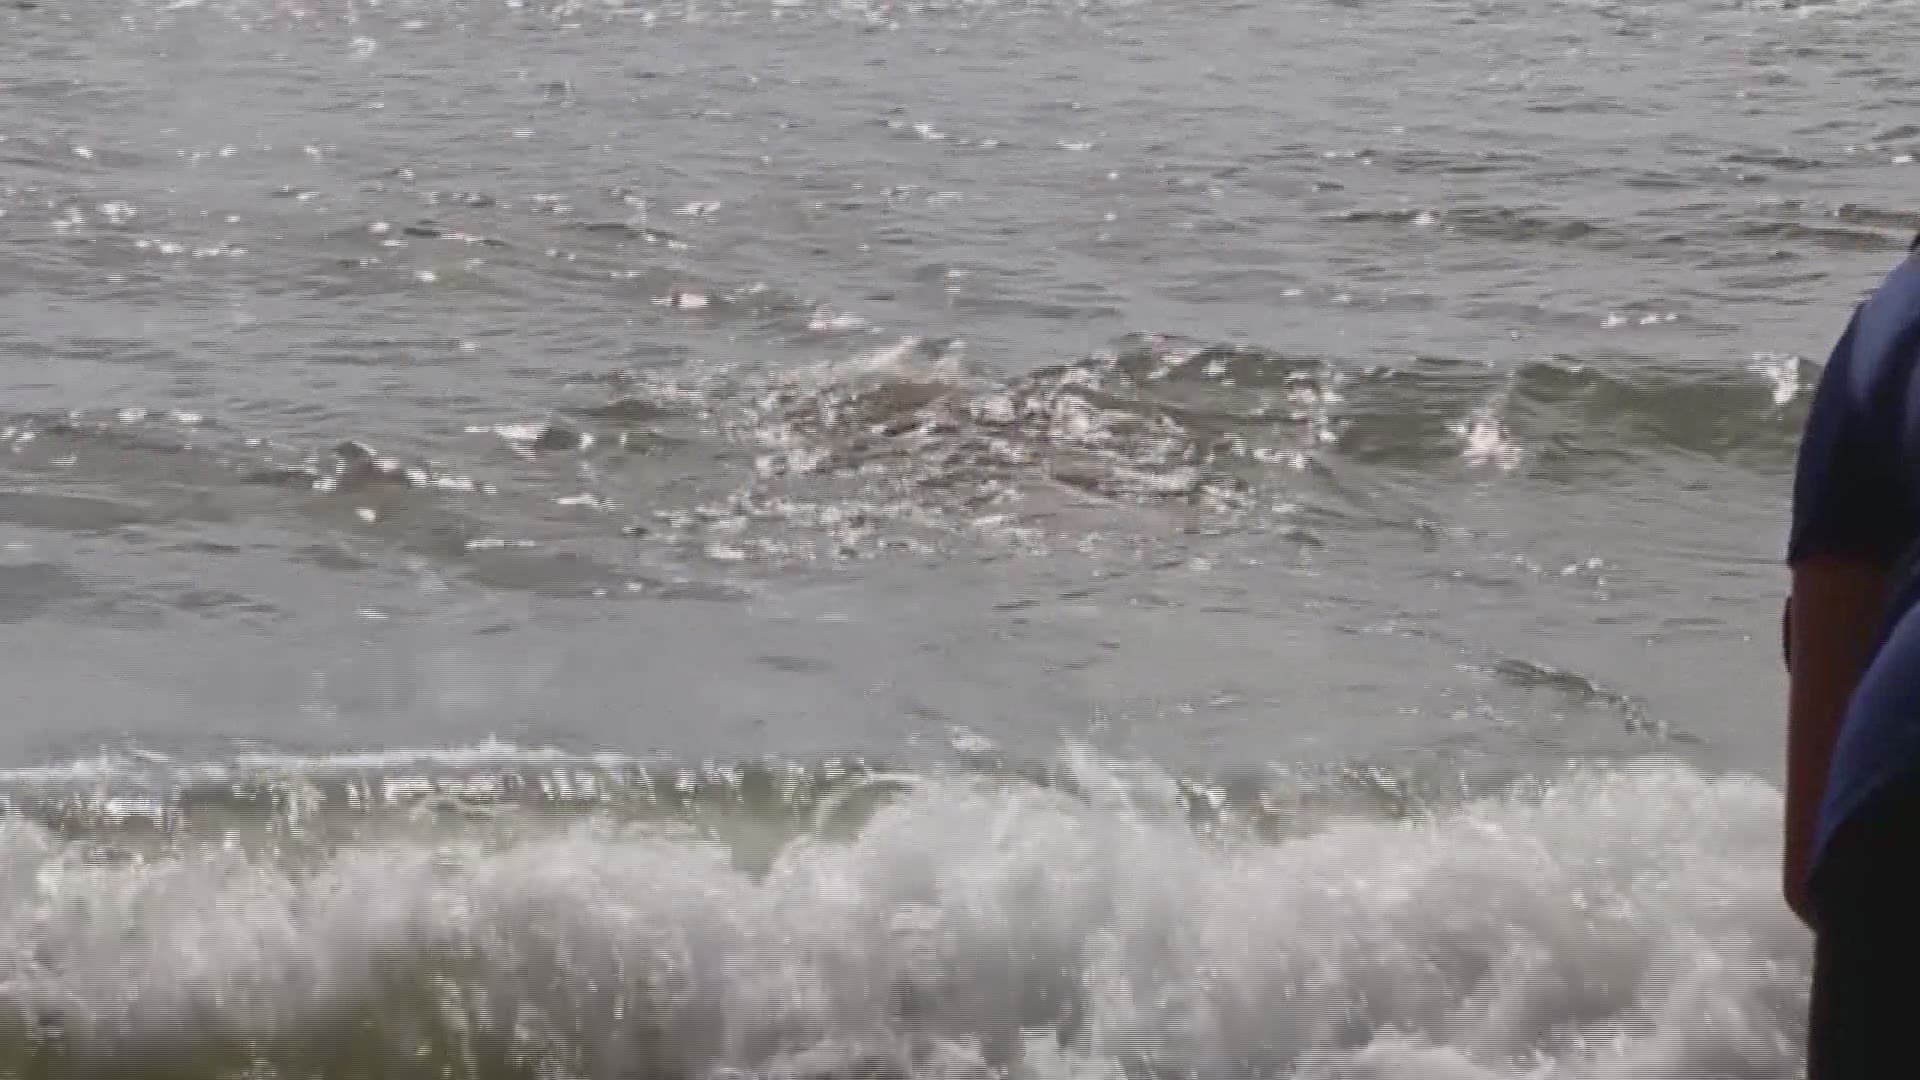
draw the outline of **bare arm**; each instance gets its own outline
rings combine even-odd
[[[1789,663],[1786,816],[1784,886],[1788,903],[1803,920],[1811,921],[1804,881],[1835,741],[1848,703],[1866,666],[1887,600],[1888,568],[1877,561],[1855,557],[1823,556],[1806,558],[1793,566],[1789,620],[1786,629]]]

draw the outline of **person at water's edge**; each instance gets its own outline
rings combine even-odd
[[[1909,554],[1920,544],[1920,256],[1911,252],[1855,311],[1829,358],[1814,397],[1798,455],[1787,556],[1792,585],[1783,618],[1783,643],[1789,676],[1784,888],[1788,904],[1815,932],[1815,953],[1808,1027],[1809,1080],[1880,1076],[1907,1056],[1920,961],[1920,743],[1920,615]]]

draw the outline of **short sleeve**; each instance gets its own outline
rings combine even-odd
[[[1856,311],[1829,358],[1816,390],[1799,448],[1793,491],[1792,523],[1787,555],[1789,564],[1818,555],[1858,556],[1892,563],[1914,538],[1906,508],[1912,502],[1901,482],[1900,453],[1893,420],[1898,402],[1886,400],[1883,381],[1872,376],[1885,365],[1859,354],[1861,311]]]

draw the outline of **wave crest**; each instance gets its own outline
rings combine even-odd
[[[0,1064],[45,1075],[340,1075],[512,1077],[1485,1077],[1790,1076],[1798,1073],[1806,937],[1774,895],[1779,800],[1768,785],[1665,764],[1579,770],[1524,790],[1393,820],[1346,815],[1280,843],[1195,831],[1154,799],[1151,778],[1079,755],[1080,792],[986,777],[927,777],[901,787],[850,837],[799,836],[758,869],[689,823],[466,824],[431,836],[363,837],[312,860],[214,842],[160,856],[111,858],[23,821],[0,825]]]

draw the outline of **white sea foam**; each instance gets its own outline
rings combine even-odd
[[[1483,1078],[1795,1077],[1807,967],[1807,938],[1774,895],[1779,798],[1768,785],[1661,764],[1572,772],[1532,793],[1490,798],[1406,821],[1347,817],[1278,845],[1193,832],[1171,809],[1169,779],[1149,766],[1119,767],[1076,753],[1067,761],[1079,793],[973,778],[923,776],[902,784],[851,840],[802,836],[758,873],[688,827],[592,822],[525,832],[471,822],[435,841],[363,838],[304,870],[262,853],[212,845],[165,858],[104,863],[30,823],[0,824],[0,1002],[110,1056],[211,1033],[264,1037],[317,1025],[342,1003],[377,1008],[399,970],[437,989],[439,1024],[482,1048],[488,1030],[571,1076],[757,1076]],[[427,965],[430,956],[460,956],[456,975]]]

